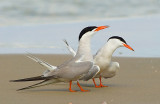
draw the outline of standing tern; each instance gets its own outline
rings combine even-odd
[[[89,71],[93,66],[93,62],[89,61],[82,61],[80,60],[84,57],[82,56],[79,58],[73,58],[70,60],[62,64],[55,69],[51,69],[53,70],[47,69],[50,71],[48,71],[41,75],[36,77],[27,78],[15,80],[11,80],[11,82],[16,82],[31,81],[35,81],[44,80],[41,82],[30,86],[23,88],[17,90],[22,90],[38,87],[50,84],[61,82],[70,82],[70,84],[69,91],[71,92],[75,92],[75,91],[71,89],[72,80],[73,81],[77,81],[77,85],[80,87],[81,91],[89,91],[87,90],[83,90],[78,81],[77,80],[82,77],[81,76]],[[48,64],[47,64],[47,65],[51,66]]]
[[[29,81],[33,81],[44,80],[41,82],[30,86],[23,88],[17,90],[23,90],[38,87],[50,84],[61,82],[70,82],[70,84],[69,91],[71,92],[75,92],[75,91],[71,89],[72,81],[77,81],[77,84],[81,90],[84,92],[89,90],[83,90],[78,81],[78,80],[82,78],[86,74],[90,72],[89,76],[85,79],[89,78],[89,79],[96,75],[92,73],[95,71],[91,71],[91,69],[95,69],[93,65],[94,65],[93,61],[93,57],[87,53],[90,57],[90,59],[89,60],[85,60],[86,54],[83,50],[82,52],[77,52],[76,56],[71,59],[72,60],[67,61],[59,66],[53,66],[31,55],[28,55],[28,57],[42,65],[46,67],[47,69],[42,75],[35,77],[21,79],[15,80],[11,80],[11,82],[18,82]],[[100,30],[107,28],[107,26],[98,26],[100,27],[93,26],[89,26],[91,27],[87,27],[82,30],[79,36],[79,40],[83,42],[86,41],[86,45],[89,46],[91,36],[93,36],[93,34]],[[78,50],[82,50],[82,48],[80,44]],[[91,51],[90,50],[90,49],[86,51],[87,52]],[[82,45],[86,46],[83,44],[82,44]],[[88,49],[87,47],[86,49]]]
[[[133,51],[134,51],[126,42],[122,37],[117,36],[113,36],[111,37],[110,37],[105,45],[98,51],[94,57],[94,62],[96,66],[97,64],[100,68],[100,70],[96,75],[96,77],[95,75],[93,79],[92,77],[92,79],[96,88],[103,87],[108,87],[103,85],[102,84],[101,77],[107,78],[111,78],[111,77],[115,76],[117,69],[119,69],[119,63],[117,62],[113,62],[111,61],[112,55],[117,48],[121,47],[125,47]],[[64,41],[68,49],[72,55],[73,56],[75,56],[75,52],[74,51],[69,45],[67,41],[66,40]],[[94,79],[95,78],[99,78],[100,82],[99,86],[97,86]]]
[[[79,44],[78,49],[76,53],[75,57],[83,55],[85,57],[81,60],[86,61],[93,61],[93,56],[91,52],[91,48],[90,44],[91,38],[97,31],[110,27],[108,26],[98,26],[100,27],[93,26],[89,26],[91,27],[87,27],[80,33],[79,38]],[[81,78],[79,79],[86,81],[94,77],[100,70],[99,66],[98,65],[94,65],[93,68],[91,68],[87,74],[83,74],[85,75]],[[86,34],[88,35],[83,35]]]
[[[117,48],[121,47],[125,47],[133,51],[134,51],[126,42],[122,37],[117,36],[113,36],[109,38],[107,42],[97,53],[94,58],[94,60],[95,64],[99,66],[100,68],[100,72],[94,77],[97,78],[99,77],[100,81],[100,85],[95,87],[108,87],[103,85],[102,84],[101,77],[107,78],[111,78],[111,77],[115,76],[117,69],[119,69],[119,63],[117,62],[113,62],[111,61],[112,55]]]
[[[93,26],[89,26],[85,28],[80,32],[79,39],[79,44],[77,52],[75,52],[71,47],[67,47],[72,51],[72,54],[73,52],[75,57],[79,57],[79,56],[83,55],[83,57],[82,61],[93,61],[93,56],[91,52],[90,45],[90,40],[93,35],[98,31],[109,27],[110,26],[98,26],[100,27]],[[82,79],[86,81],[94,77],[100,70],[99,66],[95,65],[94,64],[93,68],[91,68],[87,74],[83,74],[85,75],[80,79]],[[48,67],[48,64],[45,62],[41,63],[43,62],[39,59],[38,58],[29,56],[29,58],[30,58],[35,61],[46,67],[47,65]],[[55,66],[54,66],[49,65],[49,66],[51,66],[51,68],[48,68],[43,74],[50,72],[50,70],[54,69],[55,68],[57,67]]]

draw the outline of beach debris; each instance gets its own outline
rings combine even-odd
[[[152,66],[151,69],[154,69],[154,66]]]
[[[103,104],[107,104],[107,102],[105,101],[103,102],[101,103]]]
[[[159,70],[155,70],[156,74],[158,71]]]

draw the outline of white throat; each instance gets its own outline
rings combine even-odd
[[[121,46],[116,42],[112,40],[109,40],[103,47],[102,49],[101,47],[101,49],[96,56],[99,57],[100,55],[103,59],[104,57],[106,61],[107,58],[107,61],[111,61],[112,56],[115,50]]]
[[[76,56],[80,55],[84,55],[83,61],[93,61],[93,56],[91,52],[91,49],[90,40],[92,36],[92,34],[95,34],[93,33],[89,33],[87,34],[86,34],[80,39],[78,48]]]

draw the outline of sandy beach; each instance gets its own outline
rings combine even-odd
[[[22,0],[0,0],[0,76],[0,104],[160,104],[160,28],[160,0],[104,0],[100,1],[94,0]],[[102,84],[109,87],[101,88],[95,88],[92,80],[86,81],[79,81],[84,90],[91,90],[88,92],[81,92],[76,82],[73,82],[72,87],[73,90],[78,90],[74,93],[69,91],[69,83],[65,83],[63,82],[22,91],[16,91],[19,89],[35,84],[39,82],[9,82],[13,80],[38,76],[43,74],[42,73],[47,69],[30,59],[24,55],[28,52],[52,65],[58,66],[59,65],[72,57],[63,41],[67,40],[69,45],[77,52],[78,46],[80,41],[78,37],[84,33],[80,31],[89,26],[109,26],[109,28],[97,32],[95,36],[93,36],[90,42],[91,53],[96,54],[99,49],[104,46],[110,37],[115,36],[122,37],[126,42],[130,46],[135,50],[134,52],[124,47],[118,48],[113,54],[113,61],[119,62],[120,68],[115,77],[107,79],[102,79]],[[116,44],[111,42],[109,48]],[[96,83],[99,84],[99,79],[96,79]]]
[[[72,93],[68,91],[68,87],[69,87],[68,83],[60,83],[52,85],[45,86],[29,90],[21,91],[16,91],[17,89],[28,86],[37,82],[30,82],[14,83],[9,82],[9,80],[22,78],[35,76],[40,75],[44,71],[44,67],[43,67],[29,59],[24,55],[7,55],[0,55],[0,76],[1,80],[0,81],[0,104],[67,104],[71,102],[74,104],[102,104],[104,101],[108,104],[160,104],[160,92],[159,94],[160,85],[159,81],[160,77],[160,69],[159,71],[160,66],[159,61],[160,63],[160,58],[132,58],[114,57],[113,60],[120,63],[120,69],[115,77],[108,79],[103,79],[103,83],[110,87],[102,88],[94,88],[92,80],[86,81],[88,82],[80,81],[83,88],[91,91],[89,92],[80,92],[75,82],[72,87],[74,90],[78,90],[78,92]],[[72,57],[67,55],[34,55],[42,59],[53,65],[57,65]],[[99,83],[97,79],[97,83]]]

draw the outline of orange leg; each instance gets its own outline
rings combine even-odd
[[[77,85],[78,85],[82,92],[88,92],[90,90],[84,90],[80,85],[78,81],[77,80]]]
[[[76,91],[71,89],[72,81],[71,79],[70,84],[69,91],[72,92],[76,92]]]
[[[99,78],[100,81],[100,85],[98,86],[103,87],[109,87],[107,86],[102,85],[101,76]]]
[[[96,88],[100,88],[102,86],[97,86],[94,78],[92,78],[93,81]]]

